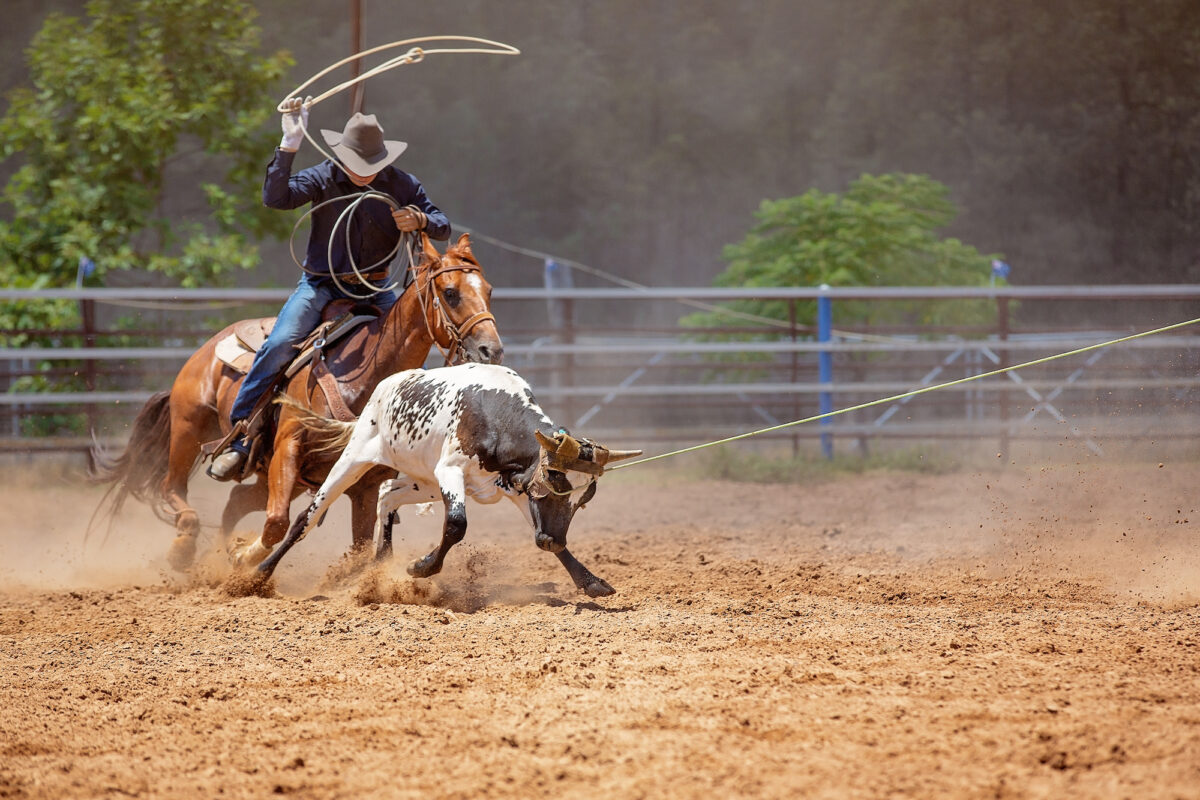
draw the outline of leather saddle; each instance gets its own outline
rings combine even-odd
[[[323,309],[321,323],[297,348],[297,353],[284,371],[284,379],[290,378],[308,363],[314,363],[309,378],[320,386],[328,407],[339,420],[349,421],[355,418],[345,402],[336,378],[326,365],[323,350],[364,324],[378,318],[379,312],[374,307],[358,305],[348,300],[334,300]],[[232,332],[218,342],[214,354],[224,365],[244,375],[275,324],[275,317],[240,321],[234,326]],[[274,391],[267,391],[259,402],[249,419],[235,426],[225,437],[202,445],[202,455],[207,458],[222,451],[237,435],[244,435],[251,444],[251,452],[242,478],[251,473],[261,451],[259,435],[270,416],[265,413],[274,395]]]
[[[286,369],[284,375],[289,378],[310,361],[319,348],[330,345],[361,325],[378,318],[378,310],[372,307],[357,305],[348,300],[334,300],[322,310],[322,322],[297,348],[297,353]],[[231,333],[218,342],[215,349],[215,355],[222,363],[241,374],[247,373],[255,356],[272,330],[277,318],[267,318],[243,320],[235,324]]]

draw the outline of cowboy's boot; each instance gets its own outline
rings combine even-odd
[[[243,471],[248,457],[249,449],[241,437],[235,440],[220,454],[214,457],[206,471],[209,476],[219,481],[225,481],[233,479],[241,480]]]

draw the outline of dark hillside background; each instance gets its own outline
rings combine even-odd
[[[678,0],[441,0],[437,2],[362,0],[363,47],[432,34],[476,35],[516,45],[522,56],[437,56],[374,79],[366,86],[366,111],[378,114],[389,136],[410,142],[398,165],[415,173],[453,221],[523,247],[556,253],[650,285],[706,285],[723,267],[721,248],[744,237],[760,200],[801,194],[811,188],[839,192],[858,174],[901,171],[927,174],[949,186],[962,213],[947,233],[1011,261],[1013,285],[1200,282],[1200,3],[1195,0],[1004,0],[765,0],[713,3]],[[278,97],[351,50],[350,2],[259,1],[266,47],[291,49],[298,63]],[[80,2],[6,0],[0,75],[6,89],[23,80],[22,50],[49,10],[82,13]],[[535,285],[541,282],[541,263],[481,244],[478,250],[496,286]],[[289,284],[294,273],[283,245],[264,246],[268,264],[243,284]],[[349,92],[316,107],[311,126],[340,129],[349,109]],[[204,203],[176,197],[182,213],[202,213]]]

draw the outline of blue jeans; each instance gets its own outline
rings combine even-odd
[[[279,376],[297,353],[295,346],[304,340],[320,323],[322,309],[331,300],[347,297],[327,278],[304,274],[278,314],[273,329],[256,355],[251,366],[240,387],[230,413],[231,421],[235,423],[249,417],[262,395],[272,387]],[[368,302],[385,314],[397,301],[394,291],[377,294]],[[361,292],[361,287],[351,287],[351,291]]]

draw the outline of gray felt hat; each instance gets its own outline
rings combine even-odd
[[[404,142],[383,139],[383,130],[375,116],[355,113],[348,121],[342,132],[321,129],[322,136],[345,167],[356,174],[364,177],[376,174],[402,154],[408,145]]]

